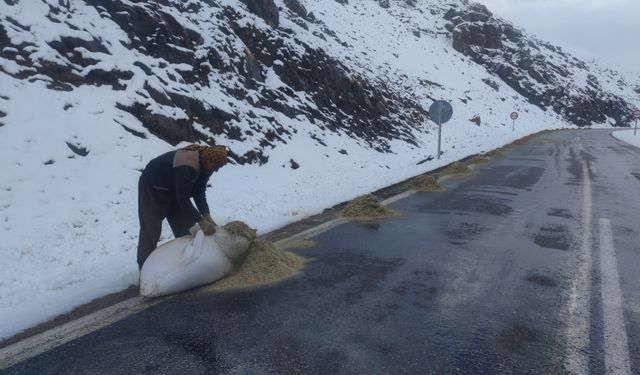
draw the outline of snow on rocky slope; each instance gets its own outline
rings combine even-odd
[[[243,220],[263,233],[342,201],[435,168],[468,155],[489,150],[537,130],[591,124],[627,125],[626,111],[640,103],[640,80],[584,63],[492,16],[486,9],[460,0],[383,1],[361,0],[159,0],[0,0],[0,158],[3,170],[0,180],[0,268],[0,339],[108,293],[138,282],[135,256],[137,236],[136,189],[140,169],[156,155],[191,141],[228,144],[234,162],[213,177],[208,199],[219,224],[234,219]],[[445,127],[442,160],[434,159],[438,132],[425,111],[436,98],[452,101],[455,117]],[[513,133],[508,114],[515,110],[522,114]]]
[[[549,109],[561,115],[571,123],[581,126],[590,125],[594,123],[608,123],[614,126],[626,126],[630,121],[629,116],[633,108],[631,103],[637,98],[637,89],[622,75],[614,70],[593,66],[589,67],[587,63],[564,52],[561,48],[527,36],[511,25],[495,18],[484,6],[474,5],[465,9],[450,9],[444,16],[451,22],[445,27],[452,32],[453,45],[454,49],[464,54],[497,76],[519,93],[528,98],[529,102],[544,110]]]

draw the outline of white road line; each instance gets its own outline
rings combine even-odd
[[[605,364],[606,374],[624,375],[631,374],[629,356],[628,341],[622,307],[622,300],[617,263],[610,220],[602,217],[599,221],[601,281],[601,293],[603,309]]]
[[[0,350],[0,369],[4,369],[14,365],[24,360],[31,358],[68,342],[123,319],[128,316],[162,301],[166,300],[166,298],[149,301],[145,301],[140,297],[134,297],[81,318],[69,322],[65,324],[6,347]]]
[[[345,223],[349,221],[349,219],[341,218],[336,218],[319,225],[311,228],[299,233],[278,241],[274,242],[274,246],[280,246],[289,242],[302,239],[309,239],[319,235],[333,228]]]
[[[582,233],[581,251],[578,256],[578,269],[571,286],[569,300],[567,328],[567,349],[566,368],[569,374],[585,375],[589,373],[590,317],[591,262],[592,240],[592,205],[591,182],[587,164],[584,160],[582,164],[583,180],[583,198],[581,227]]]
[[[160,302],[173,298],[175,295],[147,301],[139,297],[134,297],[72,321],[8,346],[0,350],[0,370],[10,367],[20,362],[28,359],[114,323]],[[311,238],[349,221],[343,218],[337,218],[324,223],[297,234],[276,242],[276,246],[291,241],[304,238]],[[415,192],[408,191],[389,198],[381,203],[389,204],[409,196]]]
[[[417,192],[413,190],[409,190],[391,197],[386,199],[381,202],[381,204],[386,205],[388,205],[396,202],[400,200],[408,197],[416,193]]]

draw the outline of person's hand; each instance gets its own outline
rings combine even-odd
[[[216,228],[214,223],[206,219],[203,219],[198,223],[204,234],[208,236],[213,234],[216,232]]]
[[[217,225],[214,221],[210,214],[207,214],[203,216],[204,218],[204,220],[206,220],[210,222],[215,226],[217,226]]]

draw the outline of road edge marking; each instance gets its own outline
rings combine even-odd
[[[158,299],[146,300],[138,296],[126,300],[71,321],[0,349],[0,370],[5,369],[88,334],[115,323],[147,308],[175,297],[175,294]],[[312,238],[333,228],[351,221],[345,218],[337,218],[275,242],[276,246],[300,239]],[[406,191],[384,200],[382,204],[389,204],[405,198],[416,192]]]
[[[0,350],[0,370],[10,367],[68,342],[105,327],[123,319],[128,316],[145,309],[170,298],[170,297],[147,301],[140,297],[134,297],[77,319],[71,321],[1,349]]]
[[[612,231],[611,222],[608,218],[599,218],[600,249],[601,283],[601,293],[603,314],[604,334],[605,370],[607,374],[625,375],[631,374],[627,333],[625,325],[622,303],[622,296]]]
[[[590,176],[587,164],[583,159],[582,163],[583,181],[583,198],[581,227],[582,231],[581,251],[578,255],[578,271],[576,276],[572,281],[569,299],[567,330],[567,349],[566,368],[569,374],[584,375],[589,374],[590,321],[590,300],[592,256],[592,197]]]

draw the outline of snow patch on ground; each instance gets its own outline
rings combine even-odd
[[[619,140],[626,142],[632,145],[640,148],[640,131],[638,131],[634,136],[634,131],[633,129],[631,130],[625,130],[615,131],[611,134]]]

